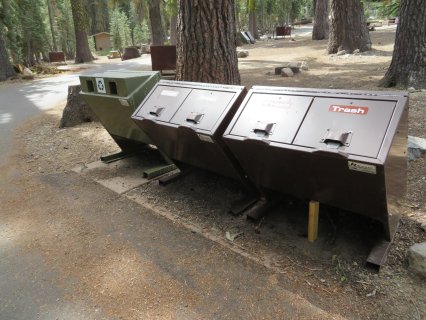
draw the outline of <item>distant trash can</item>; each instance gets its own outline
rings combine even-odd
[[[176,71],[176,62],[177,58],[176,47],[175,45],[167,45],[161,46],[158,45],[154,46],[150,46],[151,59],[152,69],[154,71],[160,71],[162,75],[165,70],[167,75],[174,75]]]
[[[226,128],[242,101],[246,92],[245,87],[241,86],[224,85],[161,80],[155,87],[134,113],[132,117],[136,124],[150,136],[154,142],[166,155],[172,159],[226,176],[234,178],[242,178],[243,174],[235,159],[223,142],[222,136]]]
[[[131,120],[131,116],[136,108],[159,80],[160,76],[159,72],[143,71],[106,71],[108,72],[80,76],[82,90],[81,94],[86,102],[99,119],[102,124],[123,151],[133,149],[139,148],[141,144],[148,144],[152,143],[148,136]]]
[[[241,31],[240,33],[239,31],[240,40],[241,40],[243,44],[251,44],[250,38],[247,35],[245,31]]]
[[[53,63],[54,62],[65,62],[65,56],[64,52],[60,51],[56,52],[49,52],[49,62]]]
[[[337,90],[285,88],[255,86],[249,92],[224,134],[224,140],[236,157],[249,178],[261,188],[275,190],[307,200],[313,200],[342,209],[367,216],[380,222],[383,226],[384,241],[391,241],[401,211],[399,200],[404,197],[406,188],[406,178],[408,119],[408,97],[406,93],[392,92],[373,92]]]

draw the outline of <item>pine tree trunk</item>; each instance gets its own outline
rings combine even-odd
[[[337,53],[338,51],[345,50],[350,53],[351,53],[358,48],[361,52],[371,50],[371,42],[364,15],[363,9],[360,0],[331,0],[331,21],[329,38],[328,49],[327,48],[329,54]]]
[[[180,0],[179,12],[178,29],[177,62],[177,80],[196,81],[211,83],[234,84],[240,84],[240,79],[236,49],[235,14],[233,0]]]
[[[71,0],[71,6],[74,24],[75,33],[76,41],[76,50],[75,63],[83,63],[93,61],[92,55],[90,51],[86,29],[86,23],[87,23],[85,11],[85,7],[83,4],[83,0]]]
[[[62,117],[60,121],[59,127],[62,128],[67,127],[71,127],[87,122],[98,121],[98,119],[94,113],[79,93],[80,93],[81,89],[81,85],[74,85],[68,87],[68,92],[67,103],[63,111]]]
[[[49,17],[50,28],[52,37],[53,51],[58,51],[57,47],[58,48],[56,40],[56,31],[54,13],[54,5],[55,5],[52,0],[47,0],[48,13]]]
[[[170,44],[172,45],[176,45],[177,41],[177,15],[173,13],[170,19]]]
[[[384,78],[381,80],[380,85],[386,87],[396,86],[420,88],[426,88],[426,0],[401,0],[399,19],[399,24],[397,28],[396,35],[395,45],[391,64]]]
[[[313,27],[312,38],[314,40],[319,40],[328,39],[329,34],[328,11],[328,0],[317,0],[316,3],[315,14],[315,18]]]
[[[258,39],[259,37],[257,29],[256,21],[255,6],[256,8],[255,1],[256,0],[250,0],[248,1],[249,11],[249,24],[248,28],[250,33],[251,33],[254,38]]]
[[[151,0],[149,6],[149,16],[151,27],[152,41],[152,45],[164,45],[164,35],[161,17],[160,2],[159,0]]]
[[[5,43],[0,29],[0,81],[3,81],[10,77],[15,75],[15,74],[14,70],[9,61],[9,59],[5,44]]]

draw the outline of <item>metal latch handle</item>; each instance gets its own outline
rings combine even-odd
[[[155,106],[149,113],[151,115],[155,115],[153,116],[159,117],[164,110],[166,108],[162,107]]]
[[[191,112],[186,119],[187,122],[190,122],[196,124],[200,123],[201,119],[203,118],[204,114],[199,113],[195,112]]]
[[[256,127],[252,130],[256,133],[264,133],[265,135],[269,135],[271,134],[274,127],[275,123],[270,123],[258,122]]]
[[[337,144],[340,146],[349,146],[352,134],[352,132],[351,131],[345,132],[338,132],[328,129],[324,137],[324,138],[320,141],[326,144],[332,143],[333,144]]]

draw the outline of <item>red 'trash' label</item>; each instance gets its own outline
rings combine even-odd
[[[362,115],[366,115],[368,112],[368,107],[351,106],[339,105],[330,105],[329,110],[331,112],[335,112],[353,114]]]

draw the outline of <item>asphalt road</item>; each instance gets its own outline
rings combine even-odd
[[[70,74],[60,75],[43,79],[18,83],[5,83],[0,85],[0,154],[0,166],[4,164],[8,153],[11,149],[14,130],[27,120],[59,104],[66,100],[68,87],[70,85],[75,85],[79,83],[78,74]],[[111,70],[129,69],[132,70],[150,70],[150,59],[148,55],[137,59],[104,64],[86,64],[82,66],[86,69],[80,73],[83,74]]]

